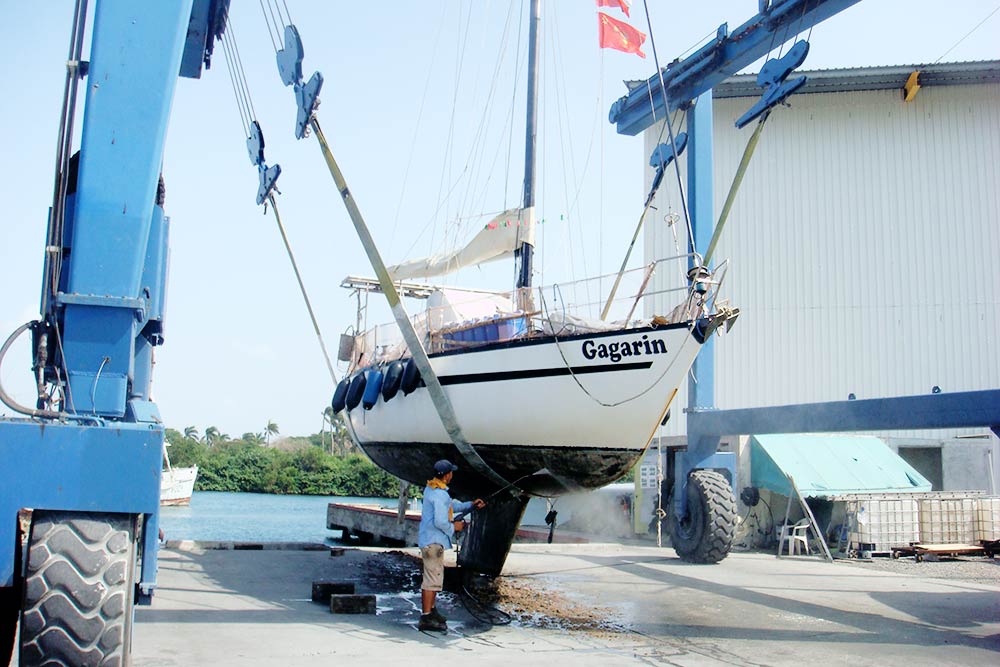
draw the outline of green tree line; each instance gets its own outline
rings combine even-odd
[[[329,430],[306,437],[288,439],[299,446],[287,450],[263,445],[279,432],[276,424],[270,422],[263,433],[246,433],[234,439],[211,426],[205,429],[205,437],[200,437],[196,428],[188,427],[182,432],[168,428],[166,434],[170,464],[176,468],[197,465],[199,469],[195,490],[287,494],[393,497],[399,494],[399,480],[379,468],[355,450],[343,428],[331,422]]]

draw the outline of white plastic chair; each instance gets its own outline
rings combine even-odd
[[[804,518],[793,524],[786,524],[781,527],[779,539],[779,546],[778,553],[781,554],[787,542],[787,551],[788,555],[795,555],[799,554],[800,546],[804,555],[808,555],[810,551],[808,537],[808,532],[810,528],[810,522],[808,518]]]

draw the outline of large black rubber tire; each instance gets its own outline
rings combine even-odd
[[[15,531],[15,543],[9,546],[14,549],[13,570],[13,586],[0,588],[0,665],[8,665],[12,658],[21,606],[23,589],[21,580],[22,558],[21,538],[22,534],[19,525]]]
[[[736,503],[730,483],[718,472],[698,469],[689,476],[687,486],[688,511],[684,519],[679,522],[670,511],[670,534],[673,547],[681,559],[692,563],[707,564],[720,562],[727,556],[732,546],[735,531]]]
[[[136,538],[134,520],[130,515],[35,511],[30,536],[20,640],[20,667],[47,665],[121,667],[129,664],[136,558]]]

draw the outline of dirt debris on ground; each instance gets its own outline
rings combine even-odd
[[[630,631],[611,608],[597,607],[572,600],[559,591],[549,587],[542,580],[506,577],[489,578],[477,577],[464,583],[446,573],[446,591],[443,595],[452,605],[459,604],[462,595],[473,595],[474,604],[496,609],[508,615],[518,626],[618,634]],[[418,556],[395,550],[368,554],[358,577],[365,590],[382,594],[419,593],[422,576],[421,560]]]
[[[488,586],[478,586],[474,594],[482,602],[493,605],[511,616],[519,626],[553,628],[615,634],[629,631],[611,608],[594,606],[575,601],[558,591],[548,587],[541,580],[520,578],[498,577]]]

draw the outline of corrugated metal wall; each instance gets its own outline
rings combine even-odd
[[[1000,102],[1000,85],[924,87],[913,102],[904,104],[898,91],[876,91],[793,96],[791,108],[777,109],[765,128],[715,258],[732,260],[725,293],[743,312],[731,333],[716,340],[716,405],[723,409],[846,399],[851,392],[859,399],[929,393],[934,385],[948,392],[1000,387]],[[752,126],[738,132],[732,123],[754,100],[738,98],[715,100],[714,167],[716,216],[722,206]],[[666,220],[669,211],[680,212],[675,173],[670,172],[647,224],[644,237],[645,259],[675,254],[675,241]],[[646,157],[652,152],[662,124],[646,131]],[[687,242],[682,216],[676,226],[680,248]],[[684,433],[683,419],[674,419],[668,434]],[[681,394],[672,414],[679,417],[688,397]],[[658,288],[677,277],[657,276]],[[933,434],[911,431],[895,435],[928,436]],[[663,313],[671,307],[664,302],[654,309]]]

